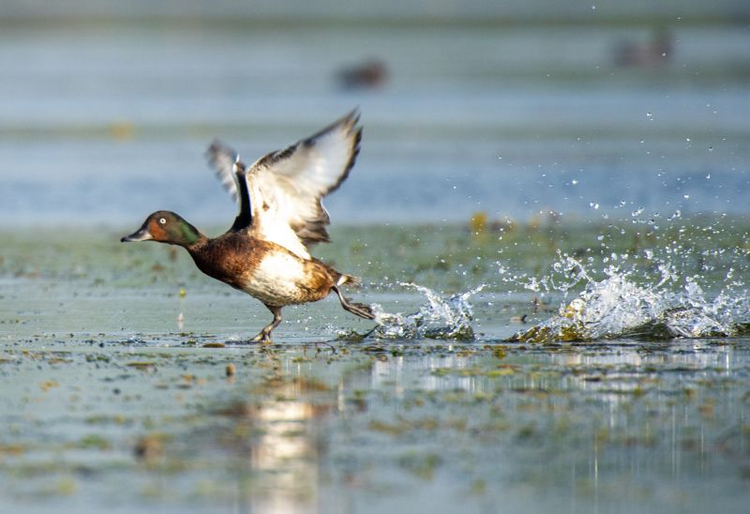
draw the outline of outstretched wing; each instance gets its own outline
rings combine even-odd
[[[347,177],[358,155],[361,136],[361,127],[357,127],[358,113],[354,111],[309,138],[304,139],[285,149],[267,154],[251,166],[247,174],[253,206],[253,215],[257,218],[260,232],[267,238],[272,240],[276,231],[291,230],[305,247],[330,240],[326,227],[331,222],[328,213],[322,204],[322,198],[339,187]]]
[[[239,205],[239,212],[230,230],[239,231],[251,225],[252,221],[252,215],[250,201],[245,173],[246,169],[239,157],[238,153],[231,148],[222,144],[218,141],[214,141],[206,152],[207,157],[221,183]]]
[[[357,157],[362,130],[357,124],[360,115],[355,110],[317,133],[292,145],[284,150],[269,153],[259,159],[247,170],[235,150],[215,140],[206,153],[221,183],[239,204],[239,212],[230,231],[250,230],[258,237],[278,244],[304,258],[310,258],[308,248],[317,243],[330,241],[326,227],[331,220],[322,202],[323,197],[338,188],[348,175]]]
[[[285,149],[269,153],[257,161],[245,172],[236,152],[215,142],[209,150],[209,158],[225,186],[240,202],[240,212],[232,230],[239,230],[248,227],[257,237],[280,244],[301,257],[309,258],[308,248],[317,243],[330,241],[326,226],[330,224],[330,218],[322,203],[322,198],[339,187],[353,166],[359,151],[361,128],[356,125],[359,119],[358,111],[354,111],[315,134],[292,145]],[[242,207],[244,197],[248,197],[248,214]]]

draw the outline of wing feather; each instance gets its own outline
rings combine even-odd
[[[237,178],[234,172],[234,164],[238,161],[239,157],[236,151],[215,139],[206,152],[206,156],[216,175],[222,185],[236,202],[238,197]]]
[[[237,152],[218,141],[214,141],[206,152],[209,162],[213,167],[219,180],[235,201],[238,202],[239,212],[230,230],[239,231],[251,225],[252,217],[250,198],[246,178],[246,169]]]
[[[266,154],[245,171],[236,152],[230,148],[215,142],[208,150],[209,159],[222,183],[234,198],[240,200],[240,213],[232,229],[248,228],[258,237],[280,244],[301,257],[310,258],[308,249],[316,243],[330,241],[326,227],[330,224],[330,217],[322,203],[322,198],[337,189],[347,177],[358,155],[362,129],[357,126],[360,114],[355,110],[311,136],[299,141],[285,149]],[[247,196],[248,216],[240,222],[243,212],[243,196]]]

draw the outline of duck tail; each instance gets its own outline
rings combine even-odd
[[[336,284],[338,286],[346,285],[350,285],[355,287],[361,284],[360,278],[351,275],[345,274],[339,274]]]

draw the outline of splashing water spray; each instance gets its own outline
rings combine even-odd
[[[474,315],[468,299],[478,293],[486,286],[483,284],[469,291],[445,298],[429,288],[416,284],[399,282],[400,286],[416,290],[424,295],[427,301],[417,312],[411,314],[391,313],[385,312],[379,304],[372,304],[378,325],[371,331],[361,337],[381,339],[443,339],[465,341],[473,341],[475,336],[471,323]],[[339,337],[350,338],[352,333],[339,333]]]
[[[562,293],[565,298],[574,287],[582,286],[583,290],[569,302],[563,302],[556,315],[510,337],[508,341],[543,343],[580,341],[585,342],[625,338],[648,340],[681,338],[733,337],[750,332],[750,299],[740,281],[732,281],[733,267],[725,274],[725,282],[720,292],[712,299],[707,298],[700,284],[701,274],[688,275],[682,271],[690,268],[689,259],[695,257],[687,245],[663,248],[663,257],[657,257],[652,249],[643,250],[643,259],[649,266],[623,265],[632,255],[614,253],[601,259],[603,263],[610,262],[600,273],[591,272],[580,260],[558,253],[558,260],[552,265],[553,273],[539,280],[532,278],[524,285],[529,290]],[[603,274],[604,278],[594,279],[596,274]]]
[[[605,341],[615,339],[662,340],[674,338],[734,337],[750,333],[750,296],[742,277],[748,265],[750,246],[731,242],[716,243],[724,228],[718,225],[699,226],[694,223],[683,223],[681,212],[661,220],[670,234],[660,232],[658,212],[646,219],[639,208],[632,213],[632,224],[649,226],[643,232],[638,226],[636,232],[649,233],[651,247],[626,248],[619,253],[608,242],[604,231],[595,236],[601,246],[573,256],[559,250],[546,275],[532,275],[527,271],[513,271],[506,262],[496,262],[498,286],[515,291],[525,289],[553,301],[559,298],[560,306],[556,314],[506,339],[511,342],[540,343]],[[471,342],[477,338],[473,328],[473,311],[469,300],[488,286],[483,284],[466,292],[447,297],[419,284],[398,282],[398,286],[411,289],[423,294],[426,301],[416,312],[409,314],[386,312],[379,304],[372,304],[378,326],[366,334],[339,333],[340,338],[409,339],[445,339]],[[622,226],[610,225],[611,235],[621,240],[626,233]]]

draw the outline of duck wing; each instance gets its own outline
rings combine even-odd
[[[281,245],[303,258],[310,258],[308,248],[317,243],[330,241],[326,226],[330,224],[330,218],[322,203],[322,198],[339,187],[353,166],[359,151],[361,128],[357,126],[359,116],[356,110],[309,137],[301,140],[285,149],[269,153],[251,165],[246,172],[235,151],[216,142],[209,149],[209,158],[222,182],[232,195],[240,200],[240,211],[232,230],[249,229],[258,237]],[[243,197],[247,197],[247,213],[243,208]]]
[[[214,169],[219,180],[235,201],[238,202],[239,212],[232,226],[229,231],[240,231],[252,224],[252,214],[247,182],[245,177],[246,171],[245,164],[241,161],[238,152],[218,141],[214,141],[206,152],[207,158]]]

